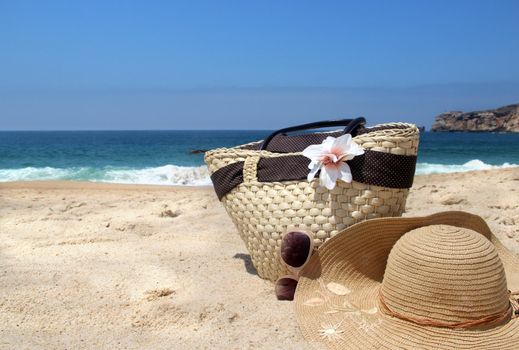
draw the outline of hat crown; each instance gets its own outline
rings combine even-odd
[[[426,319],[444,324],[472,321],[507,311],[509,304],[509,297],[504,267],[493,244],[483,235],[471,230],[447,225],[434,225],[419,228],[407,233],[399,239],[390,252],[381,288],[384,302],[388,309],[410,319]]]

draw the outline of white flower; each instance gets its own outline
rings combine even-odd
[[[332,137],[328,137],[319,145],[310,145],[301,153],[306,157],[312,160],[308,167],[310,171],[308,175],[308,182],[314,178],[316,173],[320,170],[320,184],[330,190],[334,188],[337,180],[341,180],[350,183],[352,180],[351,170],[346,161],[354,158],[355,156],[364,154],[364,150],[353,141],[350,134],[346,134],[336,138]]]
[[[318,332],[322,339],[329,341],[335,341],[343,339],[343,338],[342,334],[346,331],[340,327],[343,321],[340,321],[342,322],[336,324],[328,323],[323,323],[321,324],[321,328]]]

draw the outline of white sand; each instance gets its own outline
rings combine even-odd
[[[245,248],[225,211],[210,188],[178,188],[61,182],[0,183],[0,348],[82,349],[188,349],[211,348],[234,349],[304,349],[309,348],[299,333],[291,303],[276,301],[271,284],[255,275]],[[519,168],[456,174],[418,176],[409,197],[406,216],[425,215],[444,210],[464,210],[481,215],[486,219],[494,233],[511,249],[519,254]]]

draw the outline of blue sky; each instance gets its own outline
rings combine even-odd
[[[48,1],[0,0],[0,129],[186,129],[242,128],[269,129],[315,120],[364,115],[371,124],[386,121],[410,121],[429,126],[437,114],[449,110],[472,110],[519,102],[519,29],[517,25],[518,1],[278,1]]]

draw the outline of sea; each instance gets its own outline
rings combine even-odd
[[[132,184],[177,185],[198,186],[211,184],[208,171],[203,161],[203,154],[192,154],[193,150],[205,150],[227,146],[233,146],[263,139],[272,131],[266,130],[207,130],[197,131],[176,130],[172,131],[0,131],[0,181],[66,180]],[[437,133],[425,132],[421,134],[416,174],[446,173],[514,167],[519,166],[519,134],[495,133]]]

